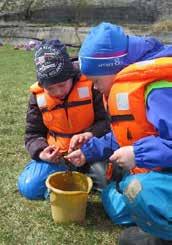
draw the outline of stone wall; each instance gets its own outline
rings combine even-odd
[[[50,26],[46,26],[35,24],[30,24],[22,22],[20,23],[5,23],[5,22],[0,24],[0,38],[4,40],[4,42],[11,43],[13,44],[26,42],[28,40],[32,40],[37,39],[35,40],[50,39],[59,39],[63,42],[67,44],[74,45],[80,45],[91,27],[80,27],[60,26],[56,25]],[[163,31],[157,31],[150,25],[126,25],[128,26],[123,25],[125,32],[129,34],[154,36],[166,43],[172,43],[172,31],[166,30],[163,27]]]

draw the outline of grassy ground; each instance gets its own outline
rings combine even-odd
[[[58,225],[53,223],[51,216],[50,206],[48,201],[30,201],[26,200],[19,195],[16,184],[18,175],[29,158],[25,150],[23,145],[25,118],[28,96],[28,89],[35,79],[34,67],[32,62],[33,58],[33,53],[19,50],[14,50],[11,47],[5,46],[0,49],[0,104],[1,108],[0,119],[0,177],[0,245],[13,244],[40,244],[38,245],[46,244],[50,245],[59,244],[110,244],[116,244],[116,240],[120,231],[119,227],[114,226],[105,215],[98,195],[91,194],[88,205],[86,222],[82,226],[74,224],[66,225]]]

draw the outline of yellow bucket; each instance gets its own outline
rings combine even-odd
[[[46,181],[46,185],[50,192],[50,200],[51,206],[52,216],[56,224],[57,223],[78,222],[82,222],[85,218],[86,210],[88,195],[91,189],[93,184],[91,178],[81,173],[77,172],[56,172],[48,177]]]

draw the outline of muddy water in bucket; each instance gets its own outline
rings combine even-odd
[[[92,182],[91,178],[81,173],[75,172],[62,172],[58,172],[49,176],[46,182],[47,187],[50,191],[50,200],[51,204],[52,216],[55,222],[58,223],[64,223],[73,221],[76,222],[80,222],[84,221],[85,217],[87,202],[88,194],[90,191],[92,187]]]

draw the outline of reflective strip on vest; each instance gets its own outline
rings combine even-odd
[[[40,109],[46,107],[46,99],[44,94],[43,93],[36,97],[37,99],[37,103]]]

